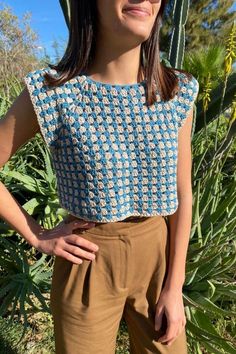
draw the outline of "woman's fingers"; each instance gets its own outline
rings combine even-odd
[[[62,222],[52,229],[46,230],[38,237],[39,241],[37,247],[38,251],[48,254],[53,254],[57,256],[63,257],[68,260],[74,263],[79,264],[83,262],[79,257],[91,260],[95,259],[94,252],[98,251],[99,247],[94,243],[88,240],[82,236],[83,231],[85,231],[96,224],[93,222],[85,222],[82,220],[75,220],[68,223],[64,221]],[[73,229],[79,229],[78,233],[73,233]],[[79,232],[82,234],[80,236]]]
[[[167,317],[167,324],[166,333],[160,337],[159,336],[158,342],[166,343],[168,346],[172,344],[173,340],[174,341],[181,331],[183,327],[182,324],[183,324],[182,319],[180,320],[168,319]]]
[[[176,324],[170,324],[167,328],[166,333],[158,339],[158,342],[162,342],[163,343],[168,342],[167,345],[169,345],[174,341],[177,336],[178,332],[178,325]]]
[[[75,264],[80,264],[84,261],[79,258],[75,256],[70,253],[67,252],[62,249],[60,249],[57,253],[56,255],[60,257],[64,258],[69,261]]]
[[[81,246],[88,249],[88,250],[95,251],[95,252],[98,251],[99,247],[94,243],[79,235],[73,234],[72,235],[68,235],[65,239],[66,242],[77,246]]]
[[[84,258],[91,260],[94,260],[95,258],[95,254],[93,253],[88,252],[76,246],[74,246],[70,244],[66,243],[64,247],[64,250],[71,253],[72,254],[77,257]]]
[[[176,333],[172,338],[173,339],[167,339],[168,343],[167,341],[167,346],[170,346],[181,333],[184,329],[184,327],[178,327],[178,331]]]

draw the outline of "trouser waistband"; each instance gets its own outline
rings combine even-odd
[[[105,236],[119,237],[119,235],[124,234],[130,233],[137,235],[141,234],[144,232],[149,232],[153,227],[157,227],[163,223],[165,223],[164,217],[160,215],[145,217],[135,216],[129,217],[123,220],[103,223],[99,222],[94,224],[96,225],[83,232],[90,233]],[[70,214],[65,218],[65,223],[71,222],[76,219],[80,219]],[[76,233],[76,230],[73,231]]]
[[[115,222],[101,223],[97,224],[93,227],[86,230],[87,233],[95,234],[106,237],[109,236],[113,238],[118,237],[122,235],[137,236],[147,232],[150,232],[153,228],[156,229],[165,222],[164,218],[159,215],[157,216],[145,217],[131,220]]]

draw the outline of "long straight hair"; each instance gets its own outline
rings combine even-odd
[[[48,63],[46,64],[58,73],[57,78],[45,72],[44,78],[48,87],[58,86],[87,70],[88,65],[93,62],[96,48],[96,34],[98,30],[97,26],[98,22],[97,0],[70,0],[69,3],[71,16],[70,20],[69,37],[67,47],[63,56],[56,65]],[[162,18],[166,4],[168,0],[161,0],[161,5],[159,11],[148,39],[141,44],[141,49],[140,62],[138,74],[138,81],[141,81],[143,75],[147,83],[146,97],[148,106],[152,104],[156,101],[156,91],[157,89],[162,100],[167,101],[173,98],[178,89],[178,78],[174,70],[185,73],[190,78],[191,74],[181,69],[166,67],[160,60],[159,38],[160,34],[160,29],[162,22]]]

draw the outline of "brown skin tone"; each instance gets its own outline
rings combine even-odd
[[[160,1],[130,0],[97,0],[100,22],[98,37],[98,44],[95,59],[88,71],[89,75],[95,80],[107,83],[120,84],[131,84],[137,82],[141,43],[148,38],[161,4]],[[165,334],[158,340],[170,346],[183,329],[186,323],[182,293],[182,288],[185,277],[185,264],[191,225],[192,196],[191,179],[191,141],[192,111],[179,132],[177,187],[179,202],[178,210],[172,215],[168,216],[170,227],[170,251],[167,278],[156,307],[155,325],[157,330],[161,325],[162,316],[165,311],[167,319],[167,329]],[[73,234],[74,228],[84,230],[94,226],[94,222],[86,224],[83,220],[78,219],[67,224],[61,223],[51,230],[45,230],[21,207],[0,181],[0,217],[8,223],[32,245],[42,252],[48,254],[52,254],[63,257],[79,265],[83,257],[90,260],[95,251],[96,244],[85,239],[78,234]],[[4,165],[16,151],[39,131],[37,120],[26,87],[21,93],[0,123],[0,167]],[[125,5],[143,6],[150,10],[150,16],[140,18],[122,11]],[[83,250],[79,246],[85,247],[87,251]]]

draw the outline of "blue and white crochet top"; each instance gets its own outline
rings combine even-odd
[[[193,105],[199,91],[199,83],[193,75],[190,81],[184,73],[176,72],[179,78],[179,90],[175,97],[167,102],[162,101],[157,91],[157,102],[148,107],[146,103],[145,92],[145,80],[136,84],[124,85],[109,84],[96,81],[84,74],[79,75],[57,87],[49,88],[43,81],[43,75],[46,70],[51,73],[57,75],[56,71],[47,67],[30,72],[24,77],[37,117],[41,132],[50,152],[56,176],[59,204],[71,214],[82,219],[97,222],[112,222],[122,220],[132,215],[141,216],[169,215],[174,213],[178,208],[177,185],[177,171],[178,131],[183,125]]]

